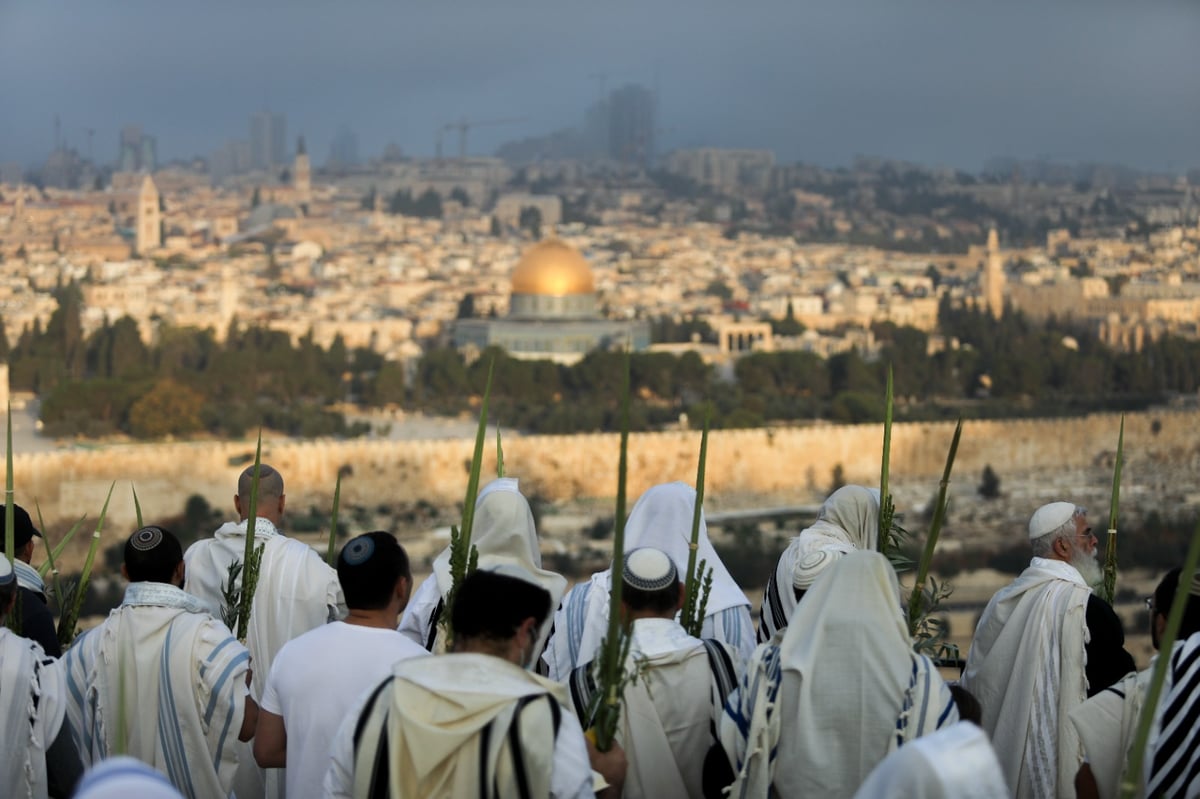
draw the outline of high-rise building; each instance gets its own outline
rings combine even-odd
[[[117,163],[117,171],[126,172],[135,172],[140,171],[151,172],[155,170],[157,165],[157,143],[155,137],[144,134],[140,125],[127,125],[121,129],[119,137],[119,149]]]
[[[267,169],[286,162],[286,119],[284,115],[264,111],[253,114],[250,121],[251,166],[255,169]]]
[[[300,202],[306,202],[311,199],[311,172],[310,161],[306,151],[304,136],[299,136],[297,144],[297,149],[292,172],[292,179],[297,198]]]
[[[619,161],[647,165],[654,159],[654,137],[656,125],[656,103],[654,93],[643,86],[628,84],[610,93],[607,103],[608,119],[608,156]]]
[[[357,136],[351,129],[343,125],[339,129],[331,145],[327,166],[331,168],[338,168],[351,167],[357,165],[359,161],[359,145]]]
[[[137,255],[144,256],[149,252],[161,246],[161,213],[159,205],[159,193],[151,177],[147,174],[144,178],[140,189],[137,206],[136,249]]]

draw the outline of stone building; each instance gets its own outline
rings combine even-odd
[[[575,363],[592,350],[606,348],[642,350],[649,346],[649,325],[643,320],[608,320],[598,312],[594,276],[588,263],[578,251],[558,239],[548,239],[531,246],[514,269],[511,280],[512,292],[507,317],[491,319],[460,319],[454,329],[455,346],[461,350],[481,350],[489,346],[500,346],[515,358],[546,359],[566,364]]]

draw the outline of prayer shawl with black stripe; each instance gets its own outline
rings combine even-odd
[[[915,653],[900,610],[898,586],[892,567],[880,553],[862,550],[842,557],[819,577],[801,603],[785,635],[757,648],[736,692],[729,698],[718,725],[718,737],[736,776],[730,795],[734,799],[767,797],[772,789],[780,796],[852,797],[866,776],[889,752],[911,740],[958,721],[958,713],[948,689],[930,659]]]
[[[1157,731],[1150,749],[1152,753],[1145,796],[1155,799],[1159,797],[1190,799],[1200,796],[1200,633],[1195,633],[1173,649],[1162,701],[1159,706]]]
[[[124,601],[103,624],[81,635],[63,657],[67,672],[68,710],[84,765],[94,764],[116,753],[121,743],[124,752],[160,770],[187,799],[208,799],[230,794],[238,757],[237,740],[244,717],[249,654],[222,623],[204,612],[201,601],[168,584],[139,582],[129,585]]]
[[[1069,717],[1079,736],[1097,787],[1100,799],[1117,799],[1121,779],[1124,775],[1146,692],[1153,668],[1153,660],[1150,668],[1144,671],[1131,673],[1114,685],[1096,694],[1070,712]]]
[[[712,639],[700,640],[688,635],[674,620],[649,618],[635,620],[629,668],[638,677],[624,689],[622,712],[616,738],[626,754],[628,765],[623,796],[627,799],[702,795],[701,779],[704,760],[713,740],[713,723],[737,680],[737,655],[733,649]],[[590,709],[598,696],[591,663],[575,668],[568,682],[575,710],[583,727],[591,727]]]
[[[370,696],[354,727],[354,795],[355,799],[469,799],[544,799],[548,797],[552,778],[557,730],[566,699],[565,688],[495,656],[465,653],[406,660],[395,665],[393,674]]]
[[[3,743],[0,747],[0,796],[16,799],[44,799],[47,795],[46,751],[60,731],[65,711],[65,693],[61,665],[46,657],[38,643],[16,635],[6,628],[0,627],[0,723],[3,727]]]

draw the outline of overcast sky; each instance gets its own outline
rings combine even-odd
[[[339,124],[357,131],[364,155],[375,155],[392,140],[413,155],[431,155],[436,127],[453,119],[524,118],[524,122],[472,131],[471,152],[488,153],[505,140],[576,124],[606,75],[608,89],[634,81],[660,88],[661,146],[770,147],[783,160],[843,165],[861,153],[978,170],[990,156],[1119,162],[1161,171],[1200,167],[1200,4],[1192,0],[728,0],[548,0],[227,1],[119,0],[0,0],[0,161],[43,159],[52,146],[55,113],[70,144],[86,152],[86,127],[94,128],[97,160],[115,160],[119,126],[136,122],[158,138],[160,159],[208,154],[227,139],[248,137],[248,115],[265,107],[287,114],[289,139],[304,132],[316,163],[322,163]]]

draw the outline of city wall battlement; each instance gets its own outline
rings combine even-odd
[[[254,441],[125,445],[14,455],[15,498],[33,513],[35,499],[47,521],[97,516],[112,482],[117,481],[109,511],[110,523],[131,528],[136,517],[129,482],[134,483],[146,520],[180,513],[187,497],[196,493],[231,515],[237,474],[253,461]],[[342,502],[369,506],[427,501],[439,506],[459,502],[464,492],[474,440],[379,441],[369,440],[263,441],[263,458],[284,473],[290,508],[328,507],[339,470],[343,473]],[[882,424],[717,431],[710,432],[706,478],[707,493],[717,502],[722,495],[746,494],[772,496],[782,503],[819,501],[839,464],[847,482],[878,483]],[[1060,473],[1112,467],[1120,415],[1097,414],[1077,418],[966,422],[955,466],[955,482],[974,486],[986,464],[1003,476]],[[615,496],[619,435],[521,436],[509,433],[502,439],[507,473],[520,478],[525,492],[555,500]],[[1170,472],[1173,485],[1195,484],[1200,471],[1200,412],[1174,410],[1126,415],[1126,486],[1139,481],[1139,465]],[[694,431],[633,434],[629,440],[628,494],[632,500],[653,484],[674,480],[694,483],[701,434]],[[892,480],[898,484],[928,482],[931,494],[940,476],[955,423],[896,423],[892,443]],[[490,435],[484,451],[483,479],[495,474],[495,442]]]

